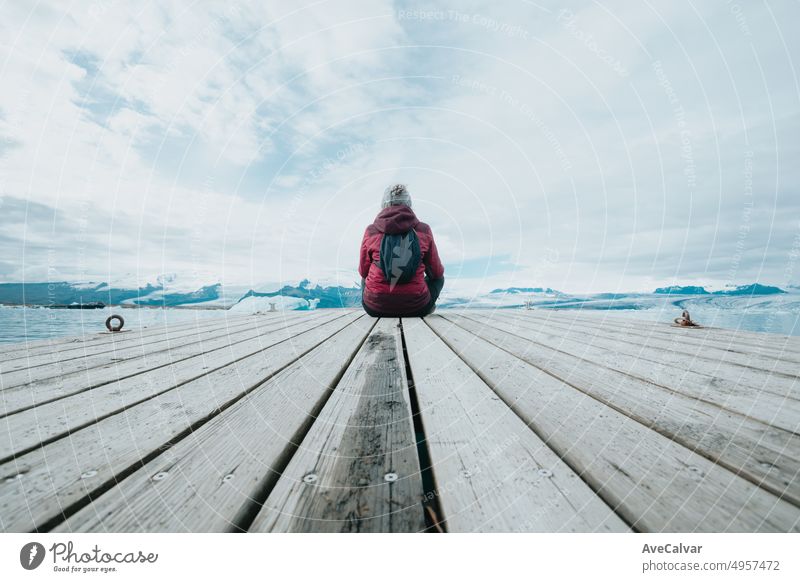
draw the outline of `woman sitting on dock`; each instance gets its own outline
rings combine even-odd
[[[367,227],[361,244],[359,270],[362,280],[362,304],[366,312],[373,317],[423,317],[433,312],[444,283],[444,268],[439,257],[431,229],[427,224],[420,222],[411,208],[412,204],[410,195],[405,185],[397,184],[384,191],[382,209],[372,224]]]

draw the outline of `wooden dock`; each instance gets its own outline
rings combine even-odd
[[[800,532],[800,339],[716,329],[685,329],[597,314],[509,310],[441,311],[425,319],[374,319],[354,310],[322,310],[221,318],[174,326],[8,346],[0,350],[1,431],[0,448],[0,531],[35,531],[470,532],[481,531],[578,532],[724,532]]]

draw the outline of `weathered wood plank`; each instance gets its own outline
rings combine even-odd
[[[593,330],[622,332],[634,337],[649,337],[655,340],[661,339],[675,345],[704,346],[742,354],[756,356],[763,355],[796,363],[800,360],[800,338],[766,333],[747,332],[720,328],[682,328],[650,321],[616,318],[612,316],[596,317],[586,313],[546,312],[542,310],[503,310],[510,313],[551,324],[592,328]]]
[[[548,317],[556,317],[566,320],[577,319],[602,325],[609,323],[638,327],[642,324],[663,330],[691,333],[696,332],[722,337],[728,335],[733,335],[740,338],[753,337],[761,337],[763,333],[734,328],[728,328],[708,325],[692,330],[684,328],[668,328],[669,323],[650,319],[633,318],[621,315],[615,310],[587,309],[565,309],[535,308],[531,311],[520,308],[508,310],[511,311],[534,313]],[[800,346],[800,337],[770,332],[767,336],[782,341],[786,340],[795,342]],[[676,317],[680,315],[682,308],[677,306],[669,310]],[[652,311],[661,311],[659,308]]]
[[[434,316],[426,320],[454,351],[478,373],[515,412],[613,508],[637,529],[644,531],[704,531],[713,532],[800,531],[800,509],[612,408],[470,332],[440,317]]]
[[[578,321],[570,323],[555,322],[528,316],[528,320],[534,321],[538,320],[542,325],[583,330],[588,335],[600,335],[628,342],[639,342],[663,349],[667,349],[681,354],[694,355],[701,351],[706,358],[728,362],[732,364],[783,374],[797,379],[800,368],[800,361],[786,352],[765,353],[757,351],[755,347],[728,341],[714,341],[693,334],[689,331],[667,326],[662,330],[644,326],[640,329],[632,328],[618,328],[612,327],[606,330],[601,327],[590,326]],[[525,318],[524,314],[517,317]]]
[[[630,335],[605,334],[598,330],[587,330],[579,326],[565,327],[546,325],[528,318],[493,314],[485,321],[497,321],[536,333],[537,340],[570,352],[567,348],[573,342],[581,347],[581,351],[589,355],[594,354],[610,367],[619,369],[628,368],[627,362],[634,362],[634,367],[645,369],[647,378],[658,383],[659,379],[667,377],[673,385],[681,385],[676,379],[684,375],[695,378],[700,383],[708,383],[719,392],[745,395],[749,399],[755,391],[770,393],[780,397],[800,401],[800,379],[747,366],[729,359],[709,358],[705,355],[705,348],[699,347],[678,351],[672,350],[664,346],[651,346],[647,337],[630,340]]]
[[[403,329],[437,489],[430,493],[438,498],[450,532],[500,531],[573,532],[629,531],[629,527],[504,403],[421,319],[405,319]]]
[[[121,360],[129,353],[135,356],[161,349],[166,345],[177,343],[189,343],[201,338],[217,336],[262,325],[265,320],[248,319],[225,325],[220,325],[204,328],[202,330],[192,329],[177,331],[164,331],[149,337],[142,337],[136,340],[130,338],[116,341],[111,344],[106,343],[58,352],[45,353],[36,355],[30,354],[23,357],[0,362],[0,374],[6,374],[13,371],[49,366],[58,370],[57,366],[71,361],[80,360],[89,367],[88,363],[91,358],[96,358],[104,354],[112,354],[112,357]]]
[[[295,315],[287,324],[277,319],[260,322],[256,325],[240,327],[230,331],[224,329],[179,339],[164,346],[156,346],[155,350],[143,349],[138,346],[85,357],[76,358],[35,367],[15,370],[3,370],[0,376],[0,382],[4,391],[19,386],[45,382],[54,379],[70,381],[74,376],[87,374],[91,370],[112,367],[117,377],[125,375],[129,364],[137,370],[142,362],[148,361],[155,367],[203,352],[224,348],[257,336],[265,330],[273,329],[319,317],[330,317],[331,314],[322,314]]]
[[[197,358],[191,364],[179,363],[164,369],[162,373],[147,378],[147,382],[136,376],[103,385],[90,391],[76,394],[10,415],[0,419],[0,425],[11,438],[0,442],[0,461],[69,434],[108,415],[114,414],[174,388],[199,376],[253,355],[290,338],[318,327],[318,320],[306,320],[303,325],[284,327],[267,331],[252,341],[234,345],[232,349],[197,356],[202,362],[204,369],[200,371]]]
[[[202,376],[165,393],[88,426],[52,443],[0,465],[0,526],[6,531],[23,531],[55,525],[65,511],[68,515],[87,503],[89,495],[97,496],[167,448],[169,444],[181,439],[243,396],[363,315],[351,312],[230,365]]]
[[[253,522],[250,531],[379,532],[421,531],[425,526],[422,504],[422,488],[398,323],[397,319],[380,319],[348,369]]]
[[[330,393],[376,321],[362,316],[300,359],[141,468],[58,526],[54,531],[220,532],[240,528],[255,500],[276,481],[286,462],[302,439]]]
[[[800,471],[798,436],[771,425],[761,401],[796,389],[791,378],[735,364],[725,342],[745,350],[749,336],[689,335],[695,347],[686,347],[679,336],[688,330],[650,332],[620,329],[604,335],[602,326],[564,322],[551,325],[521,313],[470,312],[407,321],[408,350],[437,483],[435,492],[451,531],[593,531],[613,509],[641,531],[800,531],[796,478]],[[423,528],[419,467],[412,431],[406,447],[392,445],[397,457],[412,449],[411,477],[381,481],[392,462],[370,455],[377,441],[391,438],[385,422],[410,420],[404,362],[393,328],[394,347],[378,346],[392,361],[360,351],[290,463],[288,459],[373,320],[341,311],[337,320],[323,318],[282,330],[284,341],[276,342],[278,330],[206,354],[118,380],[101,367],[86,372],[108,374],[108,382],[84,387],[83,393],[45,405],[11,415],[3,433],[29,438],[19,457],[0,465],[0,530],[11,531],[56,527],[63,513],[71,518],[59,530],[219,531],[232,524],[248,524],[273,486],[254,528],[280,531],[403,530]],[[146,354],[143,361],[159,356],[154,342],[191,341],[194,331],[172,336],[170,329],[123,344],[92,344],[71,348],[98,360],[105,351],[132,355],[135,345]],[[660,361],[676,366],[706,362],[703,372],[658,374]],[[36,390],[21,385],[6,391],[36,405],[49,383]],[[792,422],[797,399],[787,393],[788,406],[775,407],[777,423]],[[394,523],[370,512],[386,500],[387,489],[395,506]],[[316,470],[333,473],[333,479],[302,483],[301,478]],[[753,402],[746,389],[760,377],[764,388]],[[767,341],[758,356],[772,358],[781,348]],[[729,356],[716,358],[703,351],[706,341]],[[362,464],[350,453],[354,449],[368,452]],[[744,418],[749,402],[761,419]],[[253,353],[237,352],[236,346],[253,347]],[[553,475],[530,474],[547,468]],[[367,481],[354,479],[361,469]],[[282,479],[276,474],[289,462]]]
[[[690,353],[696,353],[699,347],[708,347],[720,350],[730,357],[743,354],[749,357],[754,355],[794,363],[800,363],[800,353],[795,345],[790,342],[794,338],[787,336],[777,336],[767,333],[745,335],[735,331],[723,334],[718,333],[724,330],[709,330],[705,328],[680,328],[665,324],[654,324],[644,321],[630,320],[624,325],[615,320],[604,324],[581,318],[565,320],[561,318],[553,319],[540,316],[526,316],[524,312],[506,312],[507,315],[521,317],[533,321],[575,330],[583,330],[588,333],[624,338],[630,341],[638,341],[642,338],[661,346],[680,352],[685,349]]]
[[[576,358],[528,340],[527,335],[514,335],[511,327],[489,320],[479,323],[463,316],[447,316],[463,328],[610,406],[650,428],[728,468],[760,486],[800,506],[800,483],[795,477],[800,471],[800,435],[724,410],[705,400],[698,400],[649,382],[645,382],[585,360]],[[800,413],[795,420],[800,424]]]
[[[169,333],[176,334],[186,331],[201,332],[206,329],[210,329],[225,323],[233,325],[239,322],[262,317],[272,317],[272,315],[257,316],[249,315],[231,315],[227,314],[223,317],[196,320],[177,324],[158,324],[137,328],[130,329],[126,327],[122,333],[111,333],[104,331],[93,332],[75,337],[63,337],[10,344],[0,348],[0,362],[46,354],[52,354],[56,356],[74,351],[97,349],[107,346],[124,345],[130,342],[144,342],[151,338]]]
[[[584,336],[583,341],[563,337],[558,340],[546,339],[548,335],[515,320],[507,321],[502,317],[482,318],[470,315],[465,317],[480,325],[487,325],[516,335],[541,346],[541,356],[551,358],[558,362],[562,360],[560,354],[579,358],[582,363],[579,371],[593,374],[598,367],[603,369],[602,373],[612,379],[618,374],[623,374],[692,398],[698,399],[791,432],[800,433],[800,400],[756,388],[771,382],[775,375],[770,372],[751,370],[745,378],[753,384],[726,381],[712,374],[699,374],[690,369],[701,365],[675,367],[624,354],[615,349],[616,342],[605,342],[598,340],[605,348],[596,348],[592,336]],[[571,369],[578,365],[571,359],[568,364]],[[794,391],[791,382],[785,389]]]
[[[1,417],[36,406],[109,385],[113,395],[120,396],[113,388],[121,384],[124,389],[138,393],[146,388],[152,393],[169,382],[175,384],[195,378],[261,350],[262,336],[257,336],[241,341],[232,339],[228,345],[217,342],[212,346],[204,345],[207,350],[176,350],[127,362],[118,366],[113,365],[87,370],[79,374],[48,379],[0,391]],[[343,313],[330,313],[322,317],[302,319],[273,330],[279,333],[288,330],[286,337],[311,329],[320,324],[347,315]],[[265,326],[265,334],[271,331]]]

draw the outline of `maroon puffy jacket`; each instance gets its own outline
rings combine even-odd
[[[362,241],[360,253],[359,272],[362,278],[366,279],[363,294],[363,301],[372,310],[383,313],[397,315],[414,312],[425,307],[430,301],[430,293],[424,279],[426,272],[433,281],[444,277],[444,268],[441,262],[431,229],[428,225],[419,221],[411,208],[402,205],[388,206],[380,212],[373,223],[367,227]],[[383,234],[403,234],[414,228],[419,241],[422,260],[413,279],[406,284],[396,284],[392,289],[386,280],[379,264],[381,243]]]

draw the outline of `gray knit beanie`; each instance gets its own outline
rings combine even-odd
[[[404,205],[412,208],[412,203],[411,198],[406,186],[403,184],[395,184],[385,190],[382,200],[382,208],[384,209],[390,206],[399,205]]]

